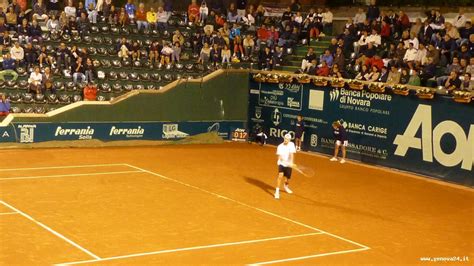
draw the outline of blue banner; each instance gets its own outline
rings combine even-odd
[[[2,139],[2,141],[18,142],[23,143],[31,143],[60,140],[77,140],[96,139],[105,141],[120,140],[177,140],[203,133],[212,132],[216,132],[225,139],[230,139],[231,133],[238,129],[245,128],[245,121],[213,121],[211,122],[128,122],[124,123],[118,122],[96,123],[92,122],[86,123],[13,123],[9,126],[0,131],[9,136]]]
[[[359,91],[345,88],[319,87],[313,84],[282,84],[260,83],[250,80],[249,93],[249,124],[250,132],[261,126],[269,137],[269,143],[276,144],[282,141],[282,137],[287,133],[294,134],[296,115],[303,114],[306,127],[303,140],[303,150],[333,154],[334,143],[331,122],[342,119],[346,128],[350,144],[347,149],[348,157],[364,162],[422,174],[469,186],[474,186],[474,173],[473,169],[474,153],[474,104],[457,104],[450,98],[436,96],[434,100],[420,100],[414,95],[405,96],[383,93],[373,93],[365,90]],[[294,88],[293,85],[301,86],[301,98],[287,88]],[[272,98],[278,105],[260,100],[269,95],[278,95]]]

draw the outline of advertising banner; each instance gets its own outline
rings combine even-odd
[[[48,141],[77,140],[96,139],[105,141],[122,140],[176,140],[203,133],[212,132],[216,132],[225,139],[229,139],[232,133],[237,129],[245,128],[245,121],[214,121],[210,122],[138,122],[96,123],[92,122],[84,123],[13,123],[8,127],[0,131],[8,135],[2,141],[18,142],[23,143],[32,143]]]
[[[474,187],[474,173],[473,169],[474,153],[474,104],[457,104],[450,98],[437,97],[433,100],[420,100],[415,95],[403,96],[352,90],[344,88],[318,87],[313,84],[256,83],[251,79],[249,83],[249,131],[254,132],[261,127],[269,137],[268,142],[274,144],[280,143],[286,133],[294,134],[296,115],[302,114],[306,126],[303,141],[303,150],[333,154],[334,142],[331,125],[333,121],[342,120],[348,134],[349,143],[347,157],[364,162],[422,174]]]

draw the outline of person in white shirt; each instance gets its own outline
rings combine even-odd
[[[332,34],[333,17],[333,13],[328,9],[330,8],[325,8],[325,12],[323,14],[322,12],[322,16],[323,32],[330,34]]]
[[[464,10],[460,8],[458,16],[455,17],[453,21],[453,25],[457,28],[459,29],[464,27],[467,20],[465,15],[464,14]]]
[[[364,23],[366,19],[366,15],[363,9],[361,8],[359,8],[357,13],[356,14],[354,18],[354,20],[353,20],[356,25],[359,25]]]
[[[24,49],[20,46],[19,42],[15,42],[14,46],[10,49],[10,53],[12,58],[17,61],[17,64],[18,66],[20,62],[24,60]]]
[[[379,35],[376,28],[372,29],[372,34],[367,37],[367,43],[373,43],[374,46],[377,47],[381,45],[381,38],[380,33]]]
[[[408,50],[407,50],[403,59],[403,61],[407,64],[410,69],[412,69],[415,61],[418,57],[418,50],[414,48],[413,42],[410,42]]]
[[[73,0],[68,0],[68,5],[64,8],[64,12],[65,12],[68,18],[72,17],[76,18],[76,7],[74,5]]]
[[[409,43],[413,43],[413,47],[418,50],[419,48],[419,42],[418,38],[417,38],[415,33],[412,32],[411,34]]]
[[[207,6],[205,1],[204,0],[201,4],[199,11],[199,19],[201,23],[201,24],[205,24],[208,16],[209,10]]]
[[[30,94],[32,92],[37,94],[41,94],[42,75],[39,67],[35,67],[34,72],[31,73],[29,78],[28,80],[29,86],[29,90]]]
[[[278,167],[278,172],[277,185],[276,190],[274,196],[276,199],[280,199],[280,188],[283,177],[285,177],[285,181],[284,186],[285,191],[290,194],[293,193],[289,187],[289,179],[291,178],[292,168],[294,164],[294,155],[296,152],[296,148],[293,142],[291,142],[291,138],[292,138],[290,134],[286,134],[284,137],[284,142],[280,144],[277,148],[277,153],[278,159],[277,163]]]
[[[425,65],[427,62],[427,50],[424,44],[420,43],[419,46],[418,53],[416,61],[415,59],[417,65],[420,66]]]

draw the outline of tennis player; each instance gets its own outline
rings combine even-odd
[[[339,120],[332,123],[334,137],[335,139],[335,145],[334,156],[329,160],[332,161],[338,161],[338,155],[340,147],[342,151],[342,157],[340,161],[341,164],[345,163],[346,153],[346,147],[348,146],[348,142],[345,128],[344,127]]]
[[[285,191],[290,194],[293,193],[289,187],[289,180],[291,177],[294,158],[294,154],[296,153],[296,149],[294,144],[291,140],[291,135],[287,133],[284,137],[284,142],[280,144],[277,148],[278,164],[278,172],[277,185],[276,190],[274,195],[275,199],[280,199],[280,188],[283,177],[285,177],[285,181],[284,186]]]
[[[304,131],[305,127],[304,121],[303,120],[303,116],[299,114],[297,117],[296,125],[295,126],[295,139],[296,149],[297,151],[301,151],[301,144]]]

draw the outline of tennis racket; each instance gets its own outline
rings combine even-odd
[[[299,165],[293,164],[292,168],[303,175],[307,177],[313,177],[315,175],[315,171],[312,168],[301,165]]]

